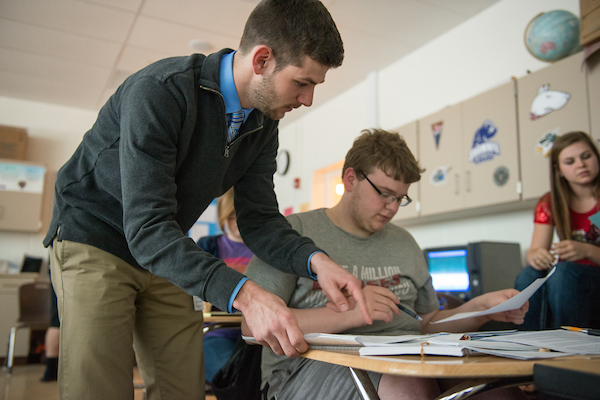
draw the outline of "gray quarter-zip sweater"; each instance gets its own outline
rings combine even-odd
[[[221,55],[233,50],[226,49],[208,56],[198,54],[161,60],[145,68],[128,78],[102,108],[94,125],[86,134],[72,157],[57,173],[53,218],[43,245],[49,246],[54,238],[92,245],[119,257],[136,267],[140,267],[169,280],[190,294],[199,296],[223,310],[228,309],[228,301],[243,275],[228,267],[220,260],[203,251],[187,236],[187,232],[213,199],[235,185],[235,208],[241,233],[248,247],[259,257],[282,271],[308,277],[307,261],[311,253],[319,250],[310,239],[299,236],[279,212],[273,186],[278,138],[277,121],[270,120],[256,109],[251,113],[234,142],[228,145],[225,106],[219,85]]]

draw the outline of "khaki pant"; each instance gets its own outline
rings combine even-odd
[[[203,312],[194,310],[192,297],[165,279],[130,265],[119,258],[92,246],[55,239],[50,249],[53,286],[57,294],[60,322],[59,391],[62,400],[103,399],[118,400],[133,399],[133,369],[135,357],[146,387],[148,400],[185,399],[204,399],[204,375],[202,345]]]

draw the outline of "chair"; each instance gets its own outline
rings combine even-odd
[[[27,328],[44,330],[48,328],[50,324],[50,314],[51,310],[50,299],[50,291],[51,289],[49,281],[40,281],[22,285],[19,290],[19,318],[15,326],[10,329],[6,366],[9,375],[12,371],[15,345],[16,333],[21,328]]]

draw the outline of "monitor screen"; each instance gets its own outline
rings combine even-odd
[[[427,251],[426,254],[430,275],[432,276],[432,282],[435,290],[441,292],[465,292],[469,290],[470,286],[469,272],[467,266],[467,249],[449,249],[447,250],[441,250]]]

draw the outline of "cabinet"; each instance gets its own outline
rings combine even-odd
[[[590,118],[590,133],[595,140],[597,145],[600,145],[600,52],[595,52],[587,61],[587,72],[588,94]]]
[[[420,186],[421,202],[421,215],[429,215],[520,200],[516,106],[514,83],[513,81],[474,97],[460,104],[442,110],[419,121],[419,140],[420,159],[426,170]]]
[[[43,194],[46,169],[42,165],[3,159],[0,163],[0,230],[35,232],[39,231],[42,225],[42,214]]]
[[[428,116],[418,121],[419,131],[419,159],[425,171],[422,175],[420,187],[421,216],[458,210],[464,207],[464,203],[460,183],[460,179],[463,173],[462,158],[462,133],[460,105],[454,105]]]
[[[418,211],[420,198],[419,191],[419,182],[411,184],[407,195],[413,200],[410,204],[404,207],[399,207],[398,211],[393,219],[394,221],[417,217],[419,213]],[[404,138],[408,147],[417,160],[418,162],[418,139],[417,122],[415,121],[408,124],[392,130]]]
[[[464,133],[463,146],[464,180],[464,206],[468,208],[492,205],[520,200],[520,173],[519,169],[515,82],[511,82],[467,100],[461,104],[462,127]]]
[[[0,357],[6,358],[7,353],[10,330],[19,318],[19,289],[21,285],[28,283],[32,283],[38,278],[39,274],[35,273],[22,273],[20,274],[0,274],[0,304],[3,304],[0,308]],[[17,333],[15,353],[15,357],[23,357],[28,355],[29,351],[29,329],[19,329]]]
[[[580,52],[532,74],[517,79],[520,140],[520,161],[522,174],[523,200],[537,199],[550,189],[549,172],[549,151],[556,136],[573,131],[579,131],[590,132],[587,86],[585,69],[583,65],[583,53]]]

